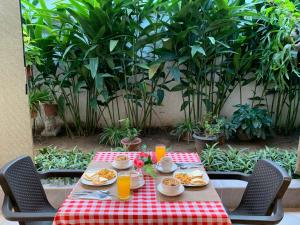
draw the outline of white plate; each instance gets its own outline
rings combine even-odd
[[[206,181],[206,184],[202,185],[185,184],[183,184],[184,186],[189,187],[199,187],[206,186],[209,182],[209,178],[207,174],[206,175],[205,171],[200,170],[201,171],[203,175],[202,179]],[[200,169],[195,168],[194,169],[190,169],[178,170],[175,172],[174,172],[173,176],[174,178],[176,174],[179,173],[189,173],[195,170],[199,170]]]
[[[164,170],[160,165],[156,165],[156,168],[159,172],[164,173],[172,173],[173,172],[178,168],[176,164],[174,163],[173,162],[171,170]]]
[[[129,161],[127,165],[125,166],[121,166],[121,167],[117,165],[115,161],[113,161],[112,164],[113,167],[120,170],[124,170],[129,168],[132,167],[133,163],[132,161]]]
[[[107,169],[112,171],[115,173],[115,177],[112,179],[107,181],[106,183],[100,184],[97,185],[90,181],[85,179],[83,176],[81,177],[80,182],[85,185],[98,187],[100,186],[104,186],[112,184],[117,180],[117,173],[116,171],[112,169]],[[106,169],[107,168],[101,168],[97,169],[94,169],[85,171],[90,173],[96,172],[102,169]]]
[[[185,189],[183,185],[180,185],[180,187],[178,191],[179,192],[173,193],[168,193],[164,191],[161,184],[160,183],[157,187],[158,190],[161,194],[171,197],[177,196],[183,193]]]
[[[134,187],[131,186],[130,188],[131,190],[135,190],[141,188],[143,185],[144,187],[145,181],[144,179],[139,183],[140,184]]]

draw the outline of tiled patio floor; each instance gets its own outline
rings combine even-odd
[[[300,209],[286,209],[285,217],[283,219],[279,225],[296,225],[300,223]],[[1,214],[0,217],[0,225],[15,225],[19,224],[15,222],[10,222],[5,220],[2,216]]]

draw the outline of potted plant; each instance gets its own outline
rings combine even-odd
[[[49,93],[49,92],[45,90],[41,90],[35,89],[34,90],[30,90],[29,95],[29,104],[31,116],[31,118],[35,119],[37,116],[38,112],[40,112],[40,103],[44,103],[49,101],[50,98]]]
[[[249,141],[253,139],[253,138],[266,139],[267,136],[270,132],[272,123],[272,119],[268,114],[267,110],[256,107],[249,107],[251,106],[247,104],[243,105],[239,104],[238,105],[234,106],[238,108],[233,114],[232,118],[231,123],[235,125],[236,129],[236,134],[239,140],[245,141]]]
[[[198,124],[193,122],[189,120],[185,120],[184,122],[178,124],[170,133],[170,134],[178,137],[178,141],[183,140],[188,142],[189,143],[192,139],[192,135],[195,129],[196,131],[198,127]]]
[[[57,116],[58,112],[58,105],[54,103],[53,102],[53,98],[49,97],[49,100],[47,102],[43,103],[43,107],[45,115],[48,117],[53,117]]]
[[[208,114],[204,116],[200,124],[200,129],[194,132],[193,137],[193,138],[195,142],[195,146],[198,153],[201,154],[203,149],[204,149],[207,144],[214,144],[220,142],[224,142],[224,131],[223,133],[224,127],[224,123],[225,123],[223,118],[219,118],[218,116],[214,116],[210,113],[208,113]]]
[[[138,137],[139,133],[139,132],[136,128],[132,128],[130,125],[130,122],[128,118],[122,120],[125,137],[121,140],[121,144],[122,144],[124,148],[130,151],[138,151],[141,146],[142,141],[141,138]]]
[[[43,105],[44,111],[46,116],[49,117],[53,117],[57,116],[58,109],[58,105],[51,102],[51,101],[47,103],[44,103]]]

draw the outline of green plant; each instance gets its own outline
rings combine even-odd
[[[178,141],[184,136],[188,137],[187,138],[188,144],[190,141],[190,139],[194,131],[199,129],[199,125],[188,120],[186,121],[185,121],[176,125],[175,129],[174,129],[170,132],[172,136],[173,135],[178,137]]]
[[[103,128],[103,132],[100,135],[100,137],[99,142],[102,144],[108,144],[112,146],[119,147],[121,146],[121,140],[126,137],[126,133],[123,128],[118,127],[114,126],[109,127]]]
[[[88,167],[87,166],[91,161],[94,155],[94,153],[92,152],[86,153],[79,150],[76,147],[71,150],[61,149],[55,146],[49,146],[39,149],[38,148],[37,154],[34,158],[35,165],[38,171],[45,171],[53,169],[75,169],[84,170]]]
[[[268,114],[267,110],[258,108],[259,107],[253,107],[253,108],[249,105],[247,104],[243,105],[238,105],[234,106],[238,108],[233,114],[231,123],[235,125],[236,129],[242,129],[249,138],[253,137],[265,139],[270,132],[270,130],[272,123],[272,119]]]
[[[30,112],[40,112],[40,103],[46,103],[51,101],[51,97],[48,91],[47,90],[43,90],[33,89],[35,90],[30,90],[29,95],[29,102]]]
[[[213,116],[210,112],[203,117],[203,118],[201,122],[201,126],[203,129],[205,135],[210,136],[214,136],[219,134],[223,132],[224,131],[224,127],[225,121],[223,118],[219,118],[218,116]]]
[[[140,131],[135,128],[131,127],[130,124],[130,120],[127,118],[123,120],[121,120],[122,124],[122,128],[124,131],[125,137],[128,138],[129,141],[131,141],[135,140],[138,136],[140,132]]]
[[[240,150],[233,148],[229,146],[227,150],[223,150],[219,148],[215,145],[211,146],[207,146],[205,150],[202,152],[201,159],[205,167],[209,171],[234,171],[246,173],[248,174],[252,172],[255,165],[258,160],[263,159],[268,159],[273,161],[277,163],[284,168],[285,168],[288,173],[295,178],[299,176],[294,174],[295,167],[296,165],[297,155],[295,150],[285,150],[276,148],[272,148],[266,147],[262,149],[255,151]]]

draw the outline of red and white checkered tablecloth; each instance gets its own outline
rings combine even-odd
[[[143,224],[148,225],[152,224],[161,225],[222,225],[231,225],[231,222],[221,202],[212,201],[210,202],[161,202],[157,200],[156,195],[155,182],[153,178],[145,175],[146,184],[136,192],[133,192],[132,197],[130,201],[122,201],[108,200],[104,201],[96,200],[82,200],[66,199],[56,214],[53,225],[128,225]],[[167,153],[176,162],[199,162],[200,160],[196,153]],[[103,161],[112,162],[118,152],[100,152],[95,155],[93,160],[98,161]],[[129,159],[134,159],[137,153],[135,152],[128,152]]]

